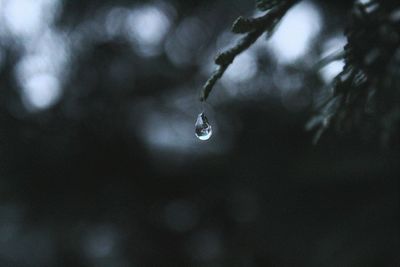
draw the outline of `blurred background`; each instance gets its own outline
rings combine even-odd
[[[250,49],[238,57],[214,90],[205,106],[198,103],[199,89],[214,69],[213,58],[217,52],[232,45],[240,37],[229,32],[231,23],[240,15],[252,16],[257,14],[252,0],[215,0],[211,1],[163,0],[152,1],[118,0],[0,0],[0,267],[72,266],[76,267],[183,266],[400,266],[399,195],[399,150],[382,149],[376,141],[354,134],[326,133],[317,146],[312,146],[312,133],[304,131],[304,126],[311,114],[313,99],[329,88],[333,79],[342,69],[343,62],[335,61],[316,72],[315,62],[334,51],[341,50],[346,42],[343,32],[353,1],[303,1],[288,12],[273,37],[268,41],[263,37]],[[204,110],[213,126],[213,137],[208,141],[199,141],[194,134],[194,124],[198,113]]]

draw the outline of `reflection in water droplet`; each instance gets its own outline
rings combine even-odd
[[[195,133],[198,139],[203,140],[209,140],[212,135],[212,129],[211,125],[208,122],[208,120],[204,113],[200,113],[197,118],[195,126]]]

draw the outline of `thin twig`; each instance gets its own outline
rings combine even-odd
[[[272,9],[264,15],[258,18],[250,19],[245,19],[241,17],[236,20],[233,26],[233,32],[240,33],[248,32],[245,36],[237,42],[237,44],[231,48],[221,53],[215,58],[215,62],[218,66],[218,67],[204,85],[201,92],[200,101],[206,101],[209,95],[217,82],[223,75],[229,66],[239,54],[246,50],[257,41],[260,36],[266,31],[271,30],[284,15],[290,7],[294,5],[298,0],[287,0],[284,4],[274,9]]]

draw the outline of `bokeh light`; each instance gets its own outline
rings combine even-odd
[[[132,10],[127,17],[126,26],[128,35],[131,40],[136,43],[140,52],[143,56],[150,56],[159,54],[161,51],[161,42],[168,32],[171,25],[170,19],[161,7],[154,5],[149,5],[147,6],[137,7]],[[117,13],[113,15],[121,15]]]
[[[290,63],[305,55],[309,50],[312,45],[312,42],[317,35],[321,31],[322,25],[322,20],[320,12],[313,3],[305,1],[305,2],[302,1],[287,13],[278,26],[278,28],[268,43],[271,48],[278,61],[282,63]]]

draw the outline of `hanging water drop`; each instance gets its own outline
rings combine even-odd
[[[200,113],[197,118],[195,125],[195,133],[197,138],[204,141],[210,139],[210,138],[212,134],[212,128],[208,121],[208,120],[204,113]]]

